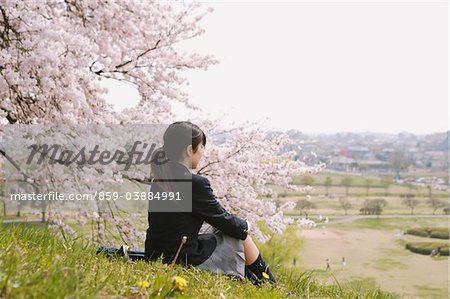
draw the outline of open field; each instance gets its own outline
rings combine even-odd
[[[277,186],[269,186],[280,195],[278,199],[281,203],[288,201],[297,201],[305,198],[308,193],[311,197],[311,201],[316,207],[308,211],[308,215],[324,215],[331,216],[346,215],[339,200],[345,198],[350,202],[352,206],[347,212],[348,215],[359,215],[364,203],[367,199],[376,199],[381,198],[386,200],[387,204],[383,209],[382,215],[404,215],[411,214],[411,209],[403,203],[404,199],[408,196],[418,201],[418,205],[414,207],[413,213],[419,215],[426,215],[433,214],[433,208],[428,202],[430,198],[430,190],[425,187],[421,187],[404,184],[393,183],[386,189],[381,178],[370,178],[372,182],[371,186],[368,190],[364,185],[367,177],[359,176],[351,176],[352,180],[352,184],[348,189],[348,196],[346,193],[346,187],[341,185],[341,181],[344,175],[327,173],[319,173],[312,176],[314,180],[312,184],[312,190],[307,193],[294,192]],[[438,215],[443,213],[443,208],[449,204],[449,192],[431,189],[431,197],[438,199],[445,204],[434,212]],[[328,176],[332,179],[332,184],[328,189],[328,196],[327,189],[323,184]],[[284,212],[289,215],[299,215],[300,210],[293,210]],[[293,179],[295,183],[301,184],[301,176],[298,176]]]
[[[448,170],[444,170],[438,171],[434,169],[412,169],[403,175],[407,178],[413,178],[415,179],[421,177],[427,177],[434,176],[440,178],[447,179],[448,181],[449,175]],[[448,154],[447,157],[448,159]]]
[[[418,197],[426,197],[430,194],[426,187],[390,182],[386,189],[386,183],[379,177],[371,177],[363,176],[349,175],[352,179],[348,194],[355,196],[366,196],[367,191],[366,184],[367,179],[371,180],[369,191],[369,195],[399,196],[401,194],[413,194]],[[324,172],[311,175],[313,179],[312,187],[314,187],[311,194],[326,194],[326,189],[324,186],[327,176],[331,178],[331,184],[329,188],[329,193],[338,196],[345,194],[345,187],[341,185],[341,180],[348,175]],[[424,176],[422,175],[433,176],[448,179],[448,174],[430,173],[415,173],[406,177],[413,179]],[[432,195],[437,197],[448,196],[448,192],[437,190],[432,190]],[[302,185],[302,176],[300,175],[293,178],[293,183],[295,184]],[[281,189],[278,189],[280,193]]]
[[[310,175],[315,179],[313,185],[323,185],[327,177],[330,177],[332,180],[332,185],[339,185],[343,177],[347,176],[351,176],[353,180],[352,185],[357,186],[365,186],[365,182],[368,178],[372,180],[372,186],[377,187],[384,187],[384,184],[381,178],[377,176],[367,176],[347,174],[343,174],[332,172],[328,172],[325,171],[318,173]],[[416,179],[420,177],[436,177],[446,179],[448,180],[448,172],[443,171],[439,172],[423,169],[419,169],[417,170],[402,174],[403,177],[409,179]],[[300,183],[302,175],[300,175],[293,178],[294,183]],[[391,185],[402,185],[400,184],[394,183]]]
[[[353,206],[347,211],[348,215],[359,215],[360,213],[359,209],[363,206],[365,199],[385,198],[387,202],[387,206],[383,208],[383,215],[403,214],[407,215],[411,214],[411,210],[401,202],[405,199],[398,197],[377,197],[373,196],[367,197],[355,197],[349,196],[348,199]],[[314,215],[344,215],[345,213],[343,208],[342,208],[338,197],[311,196],[311,201],[316,205],[315,209],[310,210],[309,214]],[[433,209],[427,202],[428,198],[415,198],[420,202],[414,209],[414,214],[420,214],[427,215],[433,213]],[[305,198],[305,196],[289,196],[281,199],[282,202],[287,201],[296,201]],[[441,208],[436,211],[436,215],[443,215],[442,208]],[[289,214],[299,214],[299,210],[295,211],[285,211]]]
[[[385,290],[397,293],[407,298],[448,298],[449,257],[432,258],[428,256],[413,253],[405,249],[405,243],[409,241],[429,241],[430,239],[407,235],[399,236],[397,232],[408,228],[428,226],[435,227],[447,227],[449,223],[448,219],[364,219],[348,223],[316,228],[311,230],[302,230],[298,233],[304,240],[300,256],[302,266],[306,269],[316,270],[324,283],[335,283],[335,278],[341,285],[349,281],[354,284],[356,279],[364,287],[378,286]],[[327,258],[331,259],[331,272],[325,272]],[[341,262],[342,256],[347,260],[344,268]],[[449,240],[437,240],[444,243]]]

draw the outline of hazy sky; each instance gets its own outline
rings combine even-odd
[[[230,3],[204,3],[216,9],[201,23],[207,34],[186,43],[183,47],[192,51],[214,55],[221,62],[206,71],[187,72],[190,83],[188,90],[192,102],[214,117],[226,114],[225,120],[241,122],[247,120],[262,121],[265,128],[284,129],[294,128],[309,133],[348,131],[361,132],[400,132],[427,133],[447,130],[449,125],[448,98],[448,6],[447,2],[431,3],[408,2],[394,3],[317,2],[277,3],[264,2]],[[110,97],[119,109],[128,105],[116,99],[131,98],[127,103],[135,103],[136,92],[116,85],[111,91]]]

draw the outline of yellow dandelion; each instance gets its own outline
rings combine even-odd
[[[47,260],[44,256],[40,261],[40,264],[44,266],[45,265],[47,264]]]
[[[268,279],[269,279],[269,275],[265,272],[262,272],[262,274],[263,278]]]
[[[143,281],[138,282],[138,287],[142,289],[148,288],[149,286],[149,282],[145,280]]]
[[[174,288],[178,290],[182,294],[184,294],[185,289],[188,283],[188,282],[185,278],[178,276],[174,276],[173,279]]]

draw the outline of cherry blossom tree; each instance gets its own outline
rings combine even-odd
[[[258,129],[255,125],[248,124],[234,130],[231,138],[222,144],[209,147],[207,146],[205,163],[198,168],[197,173],[209,176],[216,194],[227,209],[254,223],[264,221],[267,227],[273,232],[279,234],[283,232],[288,224],[293,224],[283,218],[283,209],[289,210],[295,207],[295,202],[287,202],[277,209],[275,200],[270,201],[257,199],[262,196],[269,196],[274,199],[278,196],[267,184],[272,184],[295,191],[306,192],[309,188],[302,188],[292,184],[292,177],[298,174],[316,172],[323,168],[323,164],[308,166],[304,162],[293,160],[294,152],[279,153],[281,149],[292,142],[285,132],[268,138],[266,133]],[[254,234],[259,241],[265,241],[269,238],[256,227]],[[297,224],[304,227],[314,226],[314,222],[306,219],[298,219]],[[209,125],[200,123],[207,129]],[[213,136],[218,133],[211,132]]]
[[[183,74],[186,69],[205,69],[217,62],[214,57],[182,52],[177,45],[204,32],[198,23],[211,11],[196,3],[167,3],[155,1],[39,0],[0,0],[0,119],[2,123],[16,126],[33,124],[62,125],[59,140],[75,134],[69,129],[72,124],[87,124],[85,133],[93,129],[92,124],[105,125],[103,134],[109,134],[106,126],[114,124],[170,123],[174,118],[171,106],[174,102],[183,103],[187,109],[195,109],[182,89],[187,82]],[[271,135],[271,139],[254,125],[243,124],[229,132],[219,127],[217,120],[195,119],[196,123],[214,140],[214,136],[225,133],[230,135],[225,142],[208,142],[205,162],[195,171],[210,178],[215,192],[222,204],[229,210],[252,222],[263,221],[272,232],[281,233],[293,220],[283,219],[283,209],[293,209],[293,203],[288,202],[278,209],[273,201],[259,199],[268,195],[275,199],[277,194],[267,187],[269,183],[300,191],[302,189],[290,183],[293,175],[320,170],[324,165],[309,166],[292,159],[293,153],[279,151],[290,141],[286,134]],[[41,167],[24,170],[17,167],[18,176],[44,191],[63,187],[66,192],[90,192],[103,189],[108,182],[149,182],[149,175],[145,171],[135,172],[130,178],[116,165],[86,169],[81,173],[75,166],[48,170],[45,163]],[[113,235],[119,243],[125,243],[136,248],[142,247],[145,231],[135,229],[140,215],[121,216],[120,208],[109,202],[106,212],[100,209],[96,201],[78,210],[75,217],[80,224],[92,223],[96,230],[94,241],[101,243],[106,241],[106,233]],[[136,107],[117,113],[104,99],[106,90],[101,83],[104,78],[130,83],[137,88],[141,99]],[[53,226],[74,234],[66,222],[68,215],[61,211],[50,211],[48,216]],[[14,144],[15,140],[23,140],[13,134],[9,136],[10,145],[25,146],[46,138],[41,134],[31,134],[27,144]],[[254,236],[261,241],[268,239],[255,224]],[[297,223],[302,226],[313,226],[313,222],[301,218]],[[111,141],[118,140],[117,136],[109,136]],[[7,151],[2,151],[3,156],[7,157]]]
[[[216,61],[210,57],[184,53],[176,49],[178,43],[202,34],[204,30],[198,26],[199,21],[209,12],[195,3],[173,5],[156,1],[145,1],[49,0],[1,0],[0,5],[0,22],[1,26],[0,41],[0,116],[10,123],[112,123],[117,121],[117,117],[104,99],[105,90],[98,79],[107,78],[130,83],[138,89],[141,99],[139,110],[145,109],[147,119],[158,119],[170,113],[170,100],[180,101],[191,107],[186,96],[179,88],[186,82],[181,70],[188,69],[205,69]]]

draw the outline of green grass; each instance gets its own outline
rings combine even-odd
[[[438,288],[427,286],[429,285],[415,285],[413,286],[417,289],[418,293],[422,295],[421,297],[424,298],[435,299],[433,298],[440,299],[442,298],[442,290]]]
[[[347,283],[346,284],[347,287],[349,287],[353,288],[357,290],[361,290],[373,288],[376,288],[377,284],[376,279],[372,277],[360,278],[362,277],[354,277],[354,279]]]
[[[368,177],[364,176],[356,176],[339,174],[322,172],[323,173],[319,173],[311,175],[314,179],[313,185],[324,185],[326,178],[330,177],[332,181],[332,186],[341,186],[341,181],[344,177],[349,176],[352,178],[352,187],[364,187],[366,183]],[[372,179],[371,187],[378,188],[383,188],[384,184],[382,180],[378,178],[374,178],[370,177],[371,181]],[[298,175],[293,178],[293,184],[302,184],[302,179],[305,175]]]
[[[375,261],[373,267],[374,268],[380,271],[388,271],[392,269],[407,269],[407,266],[404,264],[400,262],[395,259],[387,257],[383,257],[385,258],[380,258]]]
[[[281,266],[274,266],[273,271],[281,284],[275,287],[267,285],[257,288],[247,281],[242,281],[201,271],[193,267],[185,268],[177,266],[173,267],[165,265],[160,262],[147,262],[141,261],[133,263],[119,259],[108,258],[102,255],[95,255],[96,247],[81,238],[75,239],[65,239],[50,232],[45,226],[20,224],[10,225],[0,224],[0,298],[147,298],[179,297],[194,298],[339,298],[396,298],[396,296],[375,288],[362,290],[351,286],[329,285],[321,284],[312,272],[297,272]],[[172,280],[173,276],[180,276],[189,281],[183,296],[175,287]],[[149,282],[147,287],[138,286],[141,281]]]

